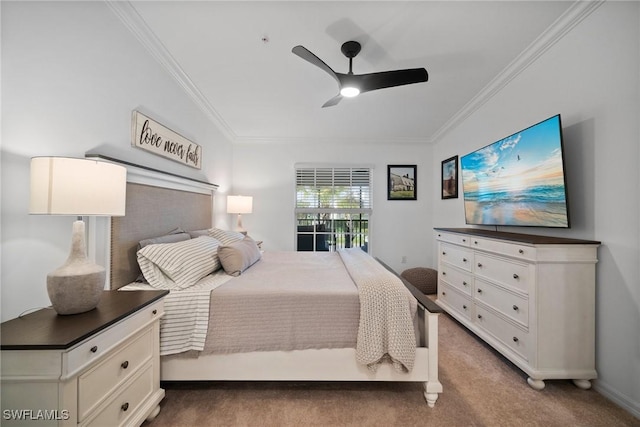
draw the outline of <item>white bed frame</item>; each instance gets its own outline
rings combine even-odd
[[[403,280],[418,301],[420,339],[413,370],[408,373],[401,373],[394,370],[391,364],[381,364],[375,373],[356,363],[355,349],[319,349],[288,351],[273,351],[230,354],[212,354],[192,358],[180,355],[163,357],[161,361],[161,381],[216,381],[225,380],[248,381],[377,381],[422,382],[424,386],[424,396],[429,406],[433,407],[443,389],[438,377],[438,325],[439,307]],[[177,227],[188,229],[210,228],[212,224],[213,194],[217,186],[187,179],[180,179],[131,165],[125,165],[128,169],[128,191],[126,217],[112,218],[110,229],[110,288],[116,289],[129,283],[140,273],[135,260],[135,246],[139,240],[164,234]],[[179,201],[172,204],[166,189],[175,190]],[[209,212],[202,214],[202,195],[209,198],[208,204]],[[191,194],[199,200],[193,203],[183,200]],[[121,254],[129,254],[129,260],[122,261]],[[163,213],[152,220],[152,215],[157,212]],[[142,200],[145,206],[135,206]],[[176,212],[170,212],[177,203]],[[153,195],[157,191],[161,191],[158,196]],[[191,205],[198,208],[188,210]]]

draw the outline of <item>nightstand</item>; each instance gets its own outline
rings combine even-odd
[[[160,409],[159,404],[165,393],[160,387],[159,322],[163,313],[163,298],[169,291],[105,291],[99,305],[93,310],[81,314],[62,316],[49,307],[0,324],[1,340],[1,383],[2,425],[85,426],[95,425],[104,426],[140,425],[146,419],[154,419]]]

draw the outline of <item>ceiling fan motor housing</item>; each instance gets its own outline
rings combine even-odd
[[[344,55],[348,58],[354,58],[360,52],[361,48],[361,46],[359,42],[355,41],[347,41],[341,46],[341,50]]]

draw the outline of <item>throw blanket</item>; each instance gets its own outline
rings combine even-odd
[[[400,279],[381,265],[373,258],[359,248],[338,250],[346,268],[358,288],[360,304],[360,317],[356,351],[357,362],[365,365],[374,372],[380,363],[390,361],[398,372],[407,372],[412,370],[415,361],[416,339],[412,320],[416,313],[417,303]]]

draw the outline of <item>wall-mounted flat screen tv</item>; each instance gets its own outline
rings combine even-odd
[[[461,158],[461,172],[463,187],[465,218],[467,224],[474,225],[552,227],[566,228],[570,226],[568,208],[563,149],[561,119],[560,115],[556,115],[466,155]]]

